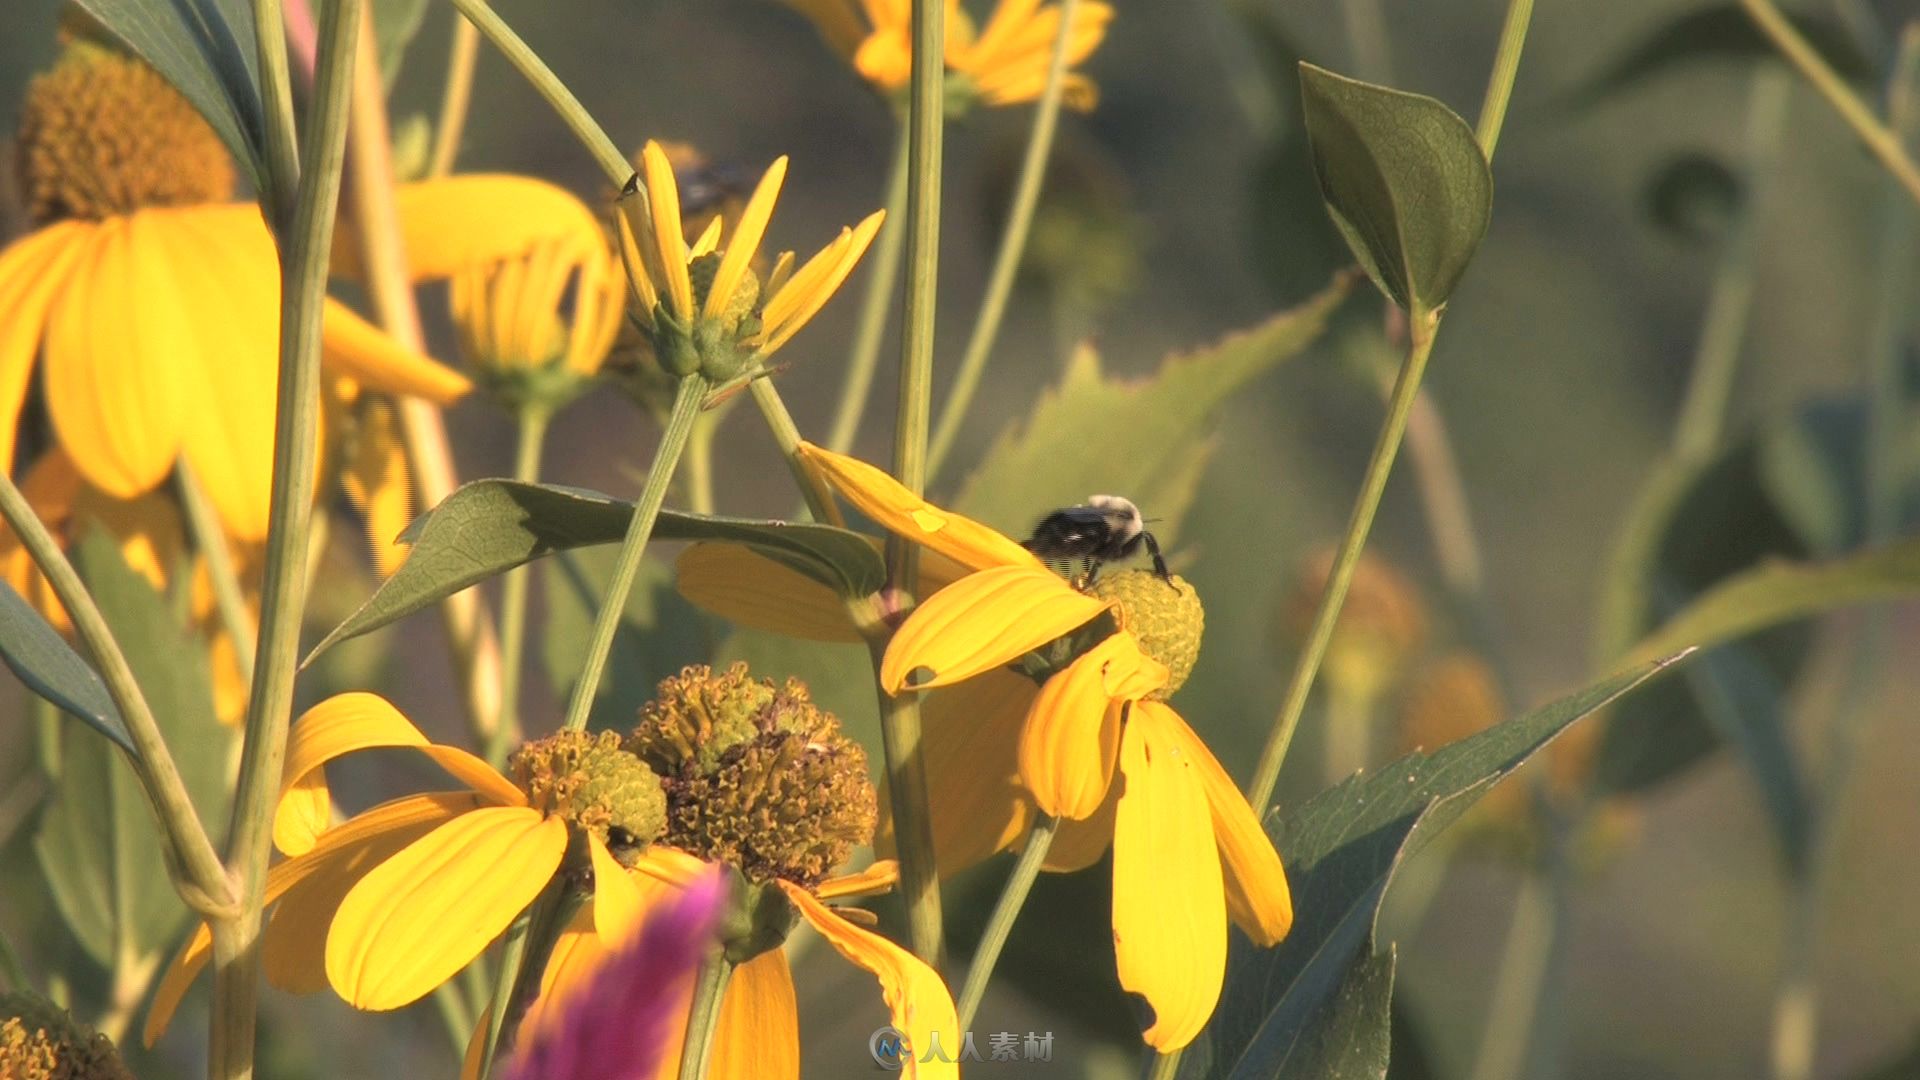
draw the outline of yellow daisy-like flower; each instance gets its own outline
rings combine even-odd
[[[331,987],[344,999],[360,1009],[386,1010],[414,1002],[466,966],[526,908],[562,869],[572,835],[583,835],[591,872],[601,880],[625,874],[610,848],[649,842],[664,826],[664,796],[653,773],[620,747],[619,736],[564,733],[530,744],[516,755],[512,779],[466,751],[429,742],[397,709],[377,695],[355,692],[335,696],[309,710],[292,728],[273,833],[275,846],[288,857],[270,868],[264,895],[273,908],[263,941],[263,967],[270,983],[298,993]],[[379,805],[335,826],[323,765],[350,752],[385,747],[415,748],[467,786],[463,789],[408,796]],[[210,954],[211,934],[203,924],[163,976],[144,1030],[148,1045],[157,1039]]]
[[[1228,917],[1262,947],[1278,943],[1292,923],[1290,896],[1280,861],[1252,809],[1212,754],[1164,699],[1190,669],[1196,642],[1168,644],[1157,625],[1126,626],[1127,599],[1111,601],[1077,591],[1011,537],[925,501],[870,464],[803,444],[803,460],[820,478],[876,523],[974,571],[938,590],[908,616],[883,659],[880,678],[888,692],[954,686],[933,696],[922,718],[928,747],[942,767],[931,770],[931,810],[937,857],[944,873],[965,864],[948,847],[974,858],[1017,843],[1037,810],[1063,819],[1046,864],[1052,870],[1090,865],[1110,843],[1114,853],[1114,937],[1122,985],[1145,998],[1154,1016],[1145,1041],[1163,1051],[1187,1045],[1210,1016],[1223,984]],[[791,587],[799,575],[764,559],[762,565],[736,561],[735,592],[758,591],[762,607],[818,600]],[[1047,676],[1037,689],[1007,665],[1099,629],[1097,620],[1111,613],[1118,627]],[[682,592],[705,604],[698,586],[690,590],[683,571]],[[943,709],[942,696],[962,691],[968,696]]]
[[[54,434],[88,483],[117,498],[134,498],[156,487],[181,459],[191,466],[226,527],[243,542],[265,537],[270,492],[276,389],[280,274],[276,248],[256,205],[232,202],[233,170],[213,131],[160,76],[140,61],[78,40],[29,89],[19,137],[23,184],[35,230],[0,251],[0,463],[9,460],[36,364]],[[468,390],[466,378],[400,346],[340,304],[328,302],[323,319],[323,363],[369,388],[446,402]]]
[[[1059,30],[1060,7],[1037,0],[1000,0],[984,28],[978,31],[957,0],[946,4],[944,62],[950,76],[949,93],[995,105],[1017,104],[1037,99],[1044,89],[1053,42]],[[825,40],[882,93],[898,94],[910,81],[912,56],[911,0],[795,0],[785,1],[814,22]],[[1082,64],[1098,47],[1114,14],[1110,4],[1089,0],[1077,6],[1065,56],[1069,68]],[[1098,97],[1097,87],[1086,75],[1069,71],[1063,85],[1063,104],[1081,111],[1093,109]]]
[[[885,218],[879,210],[841,234],[796,271],[792,252],[777,257],[765,283],[749,268],[763,239],[787,169],[787,158],[778,158],[755,187],[723,250],[718,247],[726,225],[716,216],[691,246],[684,237],[676,176],[665,150],[652,140],[641,151],[646,198],[623,197],[620,219],[620,246],[637,319],[663,369],[676,377],[699,373],[715,383],[731,380],[780,348],[824,306],[855,266]]]

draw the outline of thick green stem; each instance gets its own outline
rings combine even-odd
[[[1503,126],[1534,5],[1533,0],[1509,0],[1508,7],[1476,130],[1476,136],[1487,159],[1491,162]]]
[[[600,607],[579,679],[573,688],[563,728],[576,731],[584,729],[603,674],[615,633],[624,615],[626,603],[668,487],[684,450],[707,389],[707,382],[696,374],[682,378],[659,447],[640,494],[610,582]]]
[[[475,25],[466,18],[456,17],[453,22],[448,64],[439,116],[434,131],[434,141],[427,169],[428,177],[440,177],[450,173],[458,155],[460,141],[468,115],[478,51],[479,35]]]
[[[519,709],[524,663],[529,572],[526,566],[508,571],[502,583],[500,636],[502,651],[500,683],[500,722],[495,725],[486,749],[486,757],[497,766],[505,760],[511,735],[523,730]],[[513,478],[523,482],[536,482],[539,474],[542,450],[551,415],[547,406],[529,404],[520,410]]]
[[[1260,813],[1268,806],[1283,763],[1331,637],[1393,465],[1433,344],[1439,320],[1438,314],[1413,312],[1410,322],[1411,343],[1388,403],[1387,416],[1372,451],[1353,510],[1305,644],[1294,667],[1275,726],[1264,748],[1248,791],[1250,804]]]
[[[1469,1080],[1510,1080],[1525,1075],[1529,1046],[1544,989],[1548,983],[1557,940],[1566,884],[1563,871],[1549,867],[1530,870],[1521,885],[1498,966],[1492,995],[1487,1008],[1488,1019]]]
[[[176,485],[194,546],[205,560],[217,610],[223,626],[232,642],[242,677],[251,682],[255,666],[255,649],[258,626],[246,605],[225,530],[220,525],[215,511],[187,461],[183,457],[175,466]]]
[[[262,592],[262,619],[227,856],[227,870],[240,889],[241,910],[235,919],[214,925],[214,984],[210,1063],[212,1076],[227,1078],[251,1076],[257,991],[258,946],[273,802],[279,787],[288,731],[305,594],[310,519],[312,515],[318,429],[321,320],[341,178],[361,0],[333,0],[321,10],[315,79],[297,199],[279,239],[281,274],[280,350],[270,513]]]
[[[1004,318],[1042,188],[1057,125],[1067,65],[1068,48],[1077,0],[1061,0],[1058,13],[1059,27],[1053,42],[1046,83],[1037,105],[1015,191],[983,300],[958,370],[934,430],[927,465],[928,476],[937,476],[970,406]]]
[[[270,222],[277,233],[285,227],[295,211],[302,166],[297,139],[282,0],[253,0],[256,54],[264,118],[266,162],[262,200],[266,205]]]
[[[831,495],[802,465],[798,450],[801,439],[796,424],[770,378],[758,378],[750,383],[750,392],[792,473],[809,511],[816,521],[844,527],[844,520]]]
[[[967,973],[957,1004],[959,1027],[963,1032],[969,1028],[983,999],[998,957],[1003,950],[1015,922],[1043,865],[1058,826],[1058,818],[1043,814],[1030,830],[1024,847],[990,917]]]
[[[715,950],[702,964],[697,974],[686,1026],[678,1076],[679,1080],[704,1080],[711,1056],[726,986],[733,967],[721,951]]]
[[[706,412],[698,418],[690,435],[684,459],[688,507],[694,513],[708,515],[714,514],[713,447],[720,420],[716,413]]]
[[[851,450],[867,405],[899,279],[905,234],[909,138],[905,116],[900,117],[897,125],[896,145],[886,187],[886,218],[877,237],[867,271],[867,281],[840,398],[828,435],[827,447],[840,454]]]

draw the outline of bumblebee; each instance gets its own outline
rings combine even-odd
[[[1057,562],[1081,561],[1081,576],[1077,583],[1083,587],[1096,579],[1101,564],[1131,557],[1143,546],[1151,557],[1155,573],[1175,589],[1156,538],[1145,527],[1147,522],[1131,499],[1113,495],[1092,495],[1085,504],[1057,509],[1038,522],[1022,546],[1045,561]]]

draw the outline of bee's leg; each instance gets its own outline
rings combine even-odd
[[[1178,593],[1178,586],[1171,581],[1171,576],[1163,557],[1156,539],[1150,532],[1142,532],[1140,535],[1151,557],[1156,574],[1168,583]]]

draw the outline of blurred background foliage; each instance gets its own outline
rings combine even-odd
[[[1747,118],[1757,72],[1784,73],[1732,10],[1666,0],[1538,6],[1496,167],[1493,226],[1449,309],[1427,382],[1453,436],[1484,554],[1491,640],[1517,706],[1533,705],[1587,680],[1610,648],[1600,579],[1643,488],[1665,459],[1717,269],[1737,229],[1751,230],[1753,296],[1724,441],[1693,483],[1677,483],[1660,559],[1686,594],[1770,555],[1835,555],[1859,543],[1858,436],[1885,180],[1832,114],[1796,81],[1785,88],[1776,155],[1753,176]],[[1505,6],[1497,0],[1380,0],[1387,39],[1356,51],[1338,0],[1125,4],[1088,70],[1102,88],[1096,112],[1068,116],[1008,328],[936,497],[953,497],[992,441],[1024,420],[1085,337],[1107,373],[1132,377],[1304,300],[1350,260],[1325,217],[1306,157],[1292,64],[1299,58],[1436,97],[1473,116]],[[1804,794],[1842,700],[1864,615],[1857,611],[1766,636],[1719,655],[1766,674],[1742,715],[1778,717],[1782,733],[1762,759],[1721,752],[1679,679],[1637,703],[1599,759],[1608,782],[1629,790],[1578,871],[1538,1039],[1553,1060],[1525,1076],[1742,1079],[1764,1074]],[[778,153],[795,158],[773,240],[796,248],[881,203],[891,129],[888,114],[795,13],[769,0],[502,0],[499,7],[618,140],[681,139],[754,173]],[[1278,617],[1309,553],[1337,538],[1380,416],[1380,379],[1393,359],[1376,294],[1361,288],[1311,352],[1255,379],[1222,407],[1169,555],[1209,601],[1207,647],[1178,705],[1237,777],[1250,772],[1292,660]],[[1817,911],[1820,1077],[1920,1075],[1898,1061],[1920,1025],[1920,880],[1919,717],[1909,708],[1920,674],[1898,661],[1881,666],[1864,698],[1866,749],[1842,801],[1825,808],[1831,859]],[[1498,955],[1522,881],[1525,844],[1462,842],[1424,852],[1386,914],[1400,957],[1395,1076],[1465,1077],[1478,1052]],[[1053,1076],[1130,1075],[1133,1031],[1112,981],[1102,869],[1044,881],[1018,928],[975,1031],[1054,1032]],[[722,626],[679,601],[664,565],[643,576],[600,715],[619,718],[680,663],[746,656],[763,676],[798,672],[873,745],[878,739],[863,650],[803,646]],[[938,362],[950,366],[964,344],[1025,130],[1026,110],[982,111],[949,130]],[[427,1006],[385,1020],[353,1016],[335,1000],[269,995],[263,1076],[447,1075],[442,1036]],[[461,168],[536,173],[594,197],[601,184],[587,157],[499,57],[484,53]],[[35,758],[9,725],[0,792],[0,929],[36,971],[78,955],[34,869]],[[301,686],[302,704],[337,689],[378,686],[436,737],[457,738],[456,695],[442,642],[405,624],[343,647]],[[547,478],[631,497],[656,433],[616,392],[577,403],[552,433]],[[586,622],[580,585],[604,576],[607,559],[585,553],[549,562],[534,585],[536,624],[552,633],[525,697],[532,731],[551,726]],[[842,965],[800,964],[808,1076],[865,1073],[867,1033],[885,1018]],[[1369,549],[1400,570],[1435,612],[1421,657],[1479,640],[1448,608],[1404,457]],[[1810,36],[1875,101],[1891,40],[1862,30],[1901,25],[1920,5],[1839,0],[1803,7]],[[744,411],[729,420],[716,454],[720,512],[779,516],[794,503],[788,477],[763,429]],[[805,434],[825,432],[857,304],[843,297],[790,350],[782,387]],[[27,78],[52,58],[55,3],[12,3],[0,41],[0,115],[15,115]],[[450,10],[431,4],[392,91],[397,133],[436,109]],[[449,414],[465,476],[505,473],[513,444],[507,417],[478,395]],[[336,624],[372,587],[353,540],[336,536],[328,570],[361,582],[315,596],[314,626]],[[1005,867],[992,864],[955,884],[948,911],[960,949],[976,934]],[[1316,710],[1281,782],[1283,807],[1325,786]],[[398,760],[348,767],[336,787],[352,809],[397,785]],[[857,450],[884,459],[892,389],[884,373]],[[1055,505],[1036,490],[987,494],[1009,529]],[[135,1068],[164,1076],[199,1053],[178,1033]],[[1920,642],[1913,611],[1894,612],[1887,655],[1898,658]],[[1371,739],[1370,764],[1397,753],[1387,706]],[[1786,762],[1764,792],[1742,760]]]

